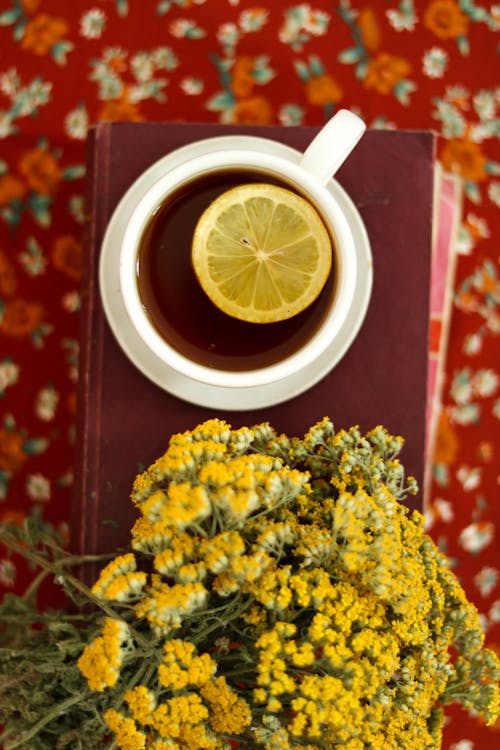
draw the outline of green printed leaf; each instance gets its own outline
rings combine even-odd
[[[469,200],[476,204],[481,203],[481,194],[477,184],[467,179],[464,183],[464,190],[465,194]]]
[[[485,165],[485,170],[488,174],[495,175],[500,175],[500,164],[499,162],[487,161]]]
[[[400,103],[406,106],[410,103],[409,97],[412,92],[416,89],[416,85],[411,81],[403,80],[394,86],[393,90],[394,94]]]
[[[311,72],[314,76],[318,76],[323,75],[325,71],[322,61],[318,57],[314,56],[309,56],[309,68]]]
[[[433,464],[433,475],[436,482],[439,486],[443,487],[449,485],[449,472],[447,464]]]
[[[13,37],[14,41],[19,42],[23,37],[25,32],[26,22],[22,20],[15,26],[15,27],[13,31]]]
[[[53,58],[58,64],[62,66],[66,65],[67,61],[67,54],[74,49],[74,45],[68,41],[64,40],[57,43],[52,47],[51,52]]]
[[[294,66],[299,78],[304,82],[309,81],[310,77],[309,67],[303,62],[301,61],[295,61]]]
[[[4,470],[0,470],[0,501],[4,501],[7,499],[9,486],[8,485],[10,474]]]
[[[36,222],[41,226],[46,227],[50,226],[51,218],[49,209],[51,204],[51,199],[49,196],[38,194],[32,194],[28,200],[28,204],[31,210],[31,212]]]
[[[24,442],[23,447],[24,451],[29,455],[39,455],[45,451],[49,443],[48,439],[44,438],[31,438]]]
[[[358,63],[355,69],[355,75],[358,80],[363,80],[366,76],[368,66],[368,62],[366,61],[360,61],[362,62]]]
[[[172,4],[170,0],[162,0],[164,1],[158,3],[156,10],[156,11],[158,15],[165,15],[170,9]]]
[[[126,16],[128,13],[129,8],[128,5],[128,0],[116,0],[116,6],[118,14],[122,17]]]
[[[460,52],[463,56],[468,56],[468,55],[470,51],[470,46],[468,40],[464,35],[461,35],[457,37],[457,45]]]
[[[211,111],[224,111],[232,107],[235,101],[233,96],[231,92],[222,92],[212,97],[207,103],[207,108]]]
[[[14,8],[4,12],[0,14],[0,26],[8,26],[14,24],[21,14],[21,8]]]
[[[357,62],[362,58],[363,52],[362,48],[358,47],[354,47],[343,50],[339,53],[337,57],[338,61],[344,64],[353,64]]]
[[[79,179],[85,176],[85,165],[74,165],[64,169],[62,173],[63,180],[74,180]]]

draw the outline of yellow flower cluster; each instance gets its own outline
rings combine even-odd
[[[127,601],[138,596],[146,582],[146,574],[142,571],[137,571],[136,558],[131,552],[118,557],[111,561],[101,573],[100,577],[93,587],[92,592],[95,596],[106,599],[118,601]]]
[[[115,686],[120,672],[120,668],[130,639],[128,625],[123,621],[109,617],[105,619],[102,634],[85,647],[78,661],[78,667],[87,680],[90,688],[101,693],[105,688]]]
[[[441,553],[425,533],[421,514],[408,512],[402,501],[417,489],[397,459],[403,441],[378,426],[363,436],[357,427],[336,432],[327,418],[310,428],[303,439],[278,436],[268,424],[235,430],[216,418],[172,437],[167,451],[135,480],[131,498],[141,514],[132,530],[132,552],[116,558],[104,568],[92,591],[127,622],[130,634],[114,635],[114,650],[106,651],[104,640],[112,640],[109,629],[84,650],[79,665],[93,690],[115,685],[127,650],[127,668],[122,668],[122,706],[105,713],[106,720],[121,750],[226,750],[235,736],[242,750],[259,747],[268,750],[338,746],[350,750],[376,750],[401,746],[411,750],[439,750],[444,706],[456,700],[491,723],[498,714],[500,662],[484,645],[479,619]]]
[[[240,734],[250,725],[251,713],[248,704],[231,689],[223,676],[215,678],[216,664],[207,653],[199,655],[191,642],[174,639],[163,644],[164,658],[158,669],[158,681],[170,697],[161,699],[150,689],[143,685],[136,686],[127,691],[124,698],[129,710],[129,715],[113,710],[107,711],[104,717],[110,729],[114,731],[117,743],[124,750],[140,750],[145,747],[160,750],[166,748],[180,750],[224,750],[226,744],[218,739],[218,733]]]
[[[195,647],[191,642],[175,639],[165,642],[164,647],[164,654],[163,661],[158,670],[159,681],[165,687],[175,691],[181,690],[188,687],[200,687],[206,684],[213,676],[218,664],[206,653],[197,656]]]

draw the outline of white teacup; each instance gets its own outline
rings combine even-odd
[[[224,136],[225,148],[208,151],[202,148],[200,154],[179,163],[158,177],[139,199],[126,222],[119,251],[119,284],[126,313],[135,332],[148,350],[178,376],[210,386],[229,389],[252,388],[276,383],[310,366],[335,344],[354,302],[359,270],[357,266],[353,230],[348,218],[327,185],[336,170],[348,156],[365,131],[365,124],[348,110],[340,110],[324,127],[297,161],[287,158],[278,147],[273,153],[272,141],[266,142],[266,150],[230,147],[231,136]],[[170,196],[204,175],[223,173],[229,169],[258,172],[263,181],[276,179],[302,194],[319,212],[331,236],[335,250],[335,284],[321,323],[311,336],[295,351],[273,364],[242,371],[207,366],[190,358],[164,338],[152,323],[139,292],[137,278],[138,256],[142,236],[152,217]]]

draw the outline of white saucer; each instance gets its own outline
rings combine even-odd
[[[229,149],[268,150],[299,163],[302,154],[289,146],[257,137],[230,135],[198,141],[180,148],[156,162],[137,179],[122,198],[111,218],[104,237],[100,256],[99,279],[102,301],[108,322],[119,344],[127,356],[142,373],[162,389],[188,402],[210,408],[241,411],[269,407],[288,400],[302,393],[320,381],[343,357],[354,340],[364,320],[371,295],[373,275],[372,253],[366,229],[354,204],[342,187],[332,178],[328,188],[346,215],[354,237],[359,281],[351,309],[341,330],[333,345],[310,365],[288,377],[269,385],[230,389],[202,383],[181,375],[170,368],[145,345],[134,329],[126,311],[119,284],[119,253],[125,227],[132,210],[145,193],[165,170],[175,167],[187,160],[211,151]]]

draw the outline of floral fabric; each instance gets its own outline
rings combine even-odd
[[[340,106],[358,112],[371,128],[431,128],[439,134],[438,155],[445,168],[460,175],[464,186],[463,218],[457,243],[458,260],[437,443],[433,460],[433,484],[427,516],[428,529],[448,555],[469,596],[482,614],[488,645],[500,649],[500,565],[497,542],[500,434],[500,278],[499,274],[500,138],[499,38],[500,6],[476,0],[388,0],[371,4],[363,0],[292,2],[285,0],[77,0],[2,0],[0,7],[0,494],[0,518],[19,522],[34,512],[67,536],[72,479],[80,301],[79,284],[84,251],[82,243],[85,142],[88,126],[99,120],[219,122],[241,124],[320,125]],[[498,727],[489,729],[462,714],[450,712],[444,746],[450,750],[486,750],[498,742]],[[0,582],[6,590],[22,590],[31,573],[24,565],[0,549]]]

